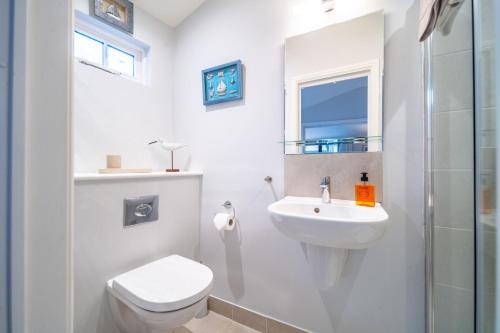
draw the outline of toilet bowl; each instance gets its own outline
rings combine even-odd
[[[108,281],[106,287],[110,306],[113,319],[122,333],[168,333],[186,323],[194,317],[203,316],[207,311],[207,299],[212,288],[213,274],[209,268],[201,264],[178,255],[171,255],[120,275]]]

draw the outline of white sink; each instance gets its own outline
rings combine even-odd
[[[367,248],[377,240],[382,237],[387,226],[388,215],[378,202],[375,207],[365,207],[357,206],[354,201],[342,200],[333,200],[328,204],[322,203],[320,198],[294,197],[286,197],[272,204],[268,208],[274,224],[279,231],[293,239],[311,244],[329,247],[351,249],[360,249]]]
[[[267,208],[277,229],[285,235],[298,241],[305,243],[306,259],[312,271],[314,278],[320,289],[326,290],[334,286],[340,279],[347,257],[349,249],[364,249],[369,247],[384,235],[388,222],[388,215],[379,203],[374,207],[365,207],[357,206],[354,201],[340,200],[333,200],[329,203],[322,203],[320,198],[296,197],[287,197],[272,204]]]

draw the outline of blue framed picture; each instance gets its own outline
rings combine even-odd
[[[203,92],[203,103],[205,106],[224,102],[238,100],[243,98],[242,75],[242,65],[240,60],[238,60],[233,62],[203,70],[202,72]]]

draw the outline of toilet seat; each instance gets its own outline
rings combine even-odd
[[[153,312],[166,312],[178,310],[189,306],[199,301],[208,295],[212,287],[213,275],[212,271],[207,267],[199,263],[178,255],[171,255],[120,275],[108,281],[108,284],[111,288],[133,304],[145,310]]]

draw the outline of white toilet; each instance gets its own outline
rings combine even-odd
[[[207,311],[207,298],[212,288],[213,274],[209,267],[178,255],[171,255],[120,275],[108,281],[107,286],[108,297],[114,321],[123,333],[167,333],[184,324],[196,316],[203,316]]]

